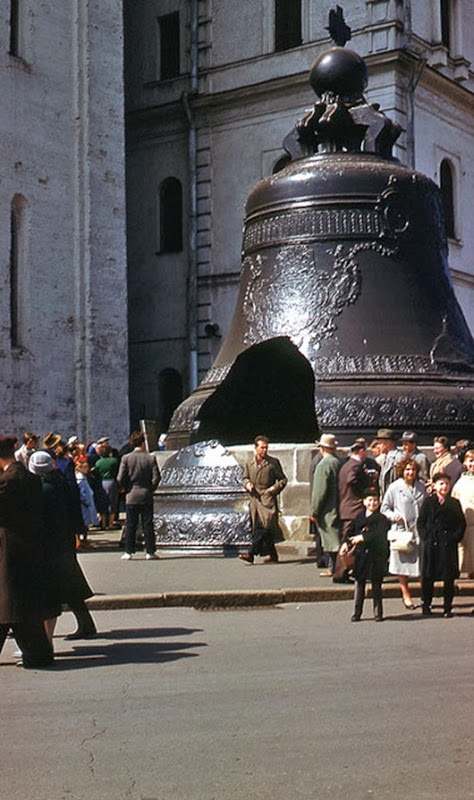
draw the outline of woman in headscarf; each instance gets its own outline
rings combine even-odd
[[[70,487],[60,471],[56,469],[51,455],[44,451],[36,451],[29,459],[29,470],[40,477],[42,482],[42,524],[46,569],[48,574],[52,593],[61,605],[67,605],[77,619],[77,630],[65,638],[69,639],[90,638],[96,634],[96,627],[84,600],[93,594],[77,560],[74,524],[73,500]],[[46,630],[51,643],[57,618],[46,620]]]

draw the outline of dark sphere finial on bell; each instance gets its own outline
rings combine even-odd
[[[310,84],[318,96],[322,97],[327,93],[344,98],[361,98],[368,82],[368,72],[365,62],[355,51],[341,47],[335,47],[320,54],[315,60],[310,71]]]

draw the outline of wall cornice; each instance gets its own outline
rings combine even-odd
[[[276,111],[280,103],[288,105],[288,99],[292,100],[291,105],[310,105],[314,97],[308,79],[308,70],[254,83],[250,82],[232,89],[218,92],[188,95],[190,106],[199,116],[234,109],[240,109],[259,104],[271,98]],[[166,124],[166,128],[181,128],[185,122],[181,99],[173,102],[156,103],[127,113],[126,118],[129,131],[138,130],[144,125],[151,126]],[[474,109],[474,93],[426,64],[420,76],[420,85],[427,90],[436,94],[449,97],[450,102]],[[408,50],[398,49],[367,55],[365,59],[370,72],[374,75],[383,72],[399,73],[408,79],[420,61],[420,57]]]

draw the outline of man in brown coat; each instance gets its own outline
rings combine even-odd
[[[45,632],[43,620],[48,617],[45,600],[43,580],[43,557],[40,532],[42,492],[40,479],[28,472],[22,463],[16,461],[14,455],[15,436],[0,436],[0,557],[0,651],[10,628],[23,654],[22,664],[25,668],[48,667],[53,661],[53,652]]]
[[[279,531],[278,522],[278,504],[277,497],[287,484],[287,479],[284,473],[279,460],[268,455],[268,447],[269,441],[267,437],[260,435],[255,438],[254,445],[254,454],[245,464],[243,483],[245,489],[250,495],[250,511],[252,530],[252,545],[250,551],[239,556],[246,562],[252,564],[256,555],[264,556],[264,563],[279,561],[274,542]]]
[[[350,455],[341,468],[338,476],[339,498],[339,515],[341,522],[341,533],[343,539],[352,522],[364,508],[363,499],[365,491],[371,487],[370,477],[365,470],[364,465],[367,454],[364,444],[356,441],[350,448]]]

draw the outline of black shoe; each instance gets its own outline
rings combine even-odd
[[[374,617],[374,621],[377,622],[382,622],[384,619],[382,615],[383,614],[376,614]]]
[[[24,659],[19,659],[16,663],[16,667],[22,667],[25,669],[46,669],[54,666],[54,658],[49,658],[51,659],[44,660],[37,662],[33,662],[27,661],[25,664]]]
[[[428,616],[432,615],[432,612],[430,606],[426,605],[423,605],[422,610],[422,615],[424,616]]]
[[[239,553],[239,558],[249,564],[253,564],[254,559],[252,555],[249,553],[241,553],[240,555]]]
[[[453,616],[453,612],[450,610],[445,610],[443,614],[443,617],[446,618],[452,618]]]
[[[356,614],[353,614],[351,618],[351,622],[358,622],[361,620],[361,616]]]

